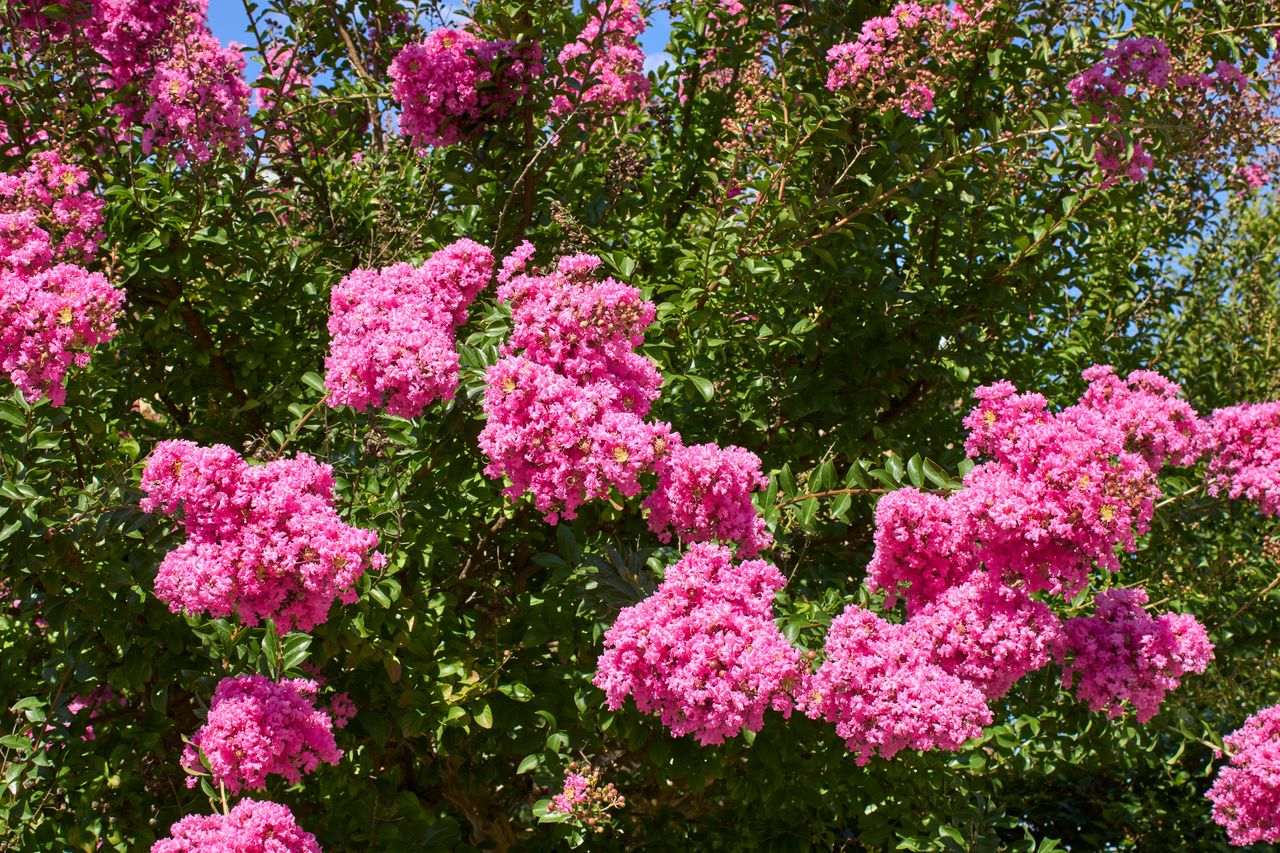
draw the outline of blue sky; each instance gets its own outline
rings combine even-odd
[[[209,0],[209,23],[214,34],[223,42],[235,41],[244,44],[254,44],[254,39],[247,30],[247,18],[242,0]],[[647,56],[646,69],[654,69],[665,57],[665,50],[669,33],[669,19],[666,11],[656,11],[649,17],[649,25],[642,37],[641,42]],[[258,65],[250,60],[245,72],[251,82],[258,74]]]

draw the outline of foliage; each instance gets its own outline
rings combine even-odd
[[[1280,219],[1267,194],[1240,194],[1236,168],[1257,156],[1231,127],[1188,156],[1187,116],[1154,99],[1128,105],[1155,162],[1144,181],[1105,182],[1090,153],[1101,126],[1066,88],[1127,33],[1164,39],[1174,56],[1237,62],[1273,99],[1276,2],[1000,0],[920,119],[827,88],[826,52],[884,9],[865,2],[753,3],[729,20],[723,3],[672,0],[667,55],[648,75],[651,97],[604,110],[552,109],[554,57],[584,32],[587,11],[549,0],[486,0],[472,8],[474,31],[487,40],[539,45],[547,70],[514,105],[453,145],[420,149],[398,134],[388,66],[402,47],[451,20],[441,7],[381,0],[246,0],[260,66],[282,41],[313,86],[290,89],[287,68],[250,83],[275,93],[254,112],[245,147],[199,163],[163,146],[147,152],[125,109],[137,91],[109,83],[78,33],[32,42],[24,10],[41,7],[46,32],[77,4],[8,2],[0,12],[0,115],[9,136],[0,171],[22,172],[32,151],[57,149],[83,167],[104,204],[103,242],[89,265],[127,295],[114,338],[68,375],[63,406],[6,389],[0,408],[0,637],[1,848],[19,850],[145,850],[186,813],[207,813],[222,795],[207,784],[187,788],[180,759],[223,676],[315,677],[359,708],[336,739],[345,755],[295,784],[274,776],[254,798],[285,803],[324,849],[557,849],[586,840],[583,827],[547,809],[573,761],[589,764],[626,799],[590,849],[1226,849],[1206,798],[1222,736],[1280,697],[1280,539],[1253,507],[1207,497],[1194,470],[1165,475],[1152,532],[1099,585],[1143,586],[1160,607],[1198,615],[1217,649],[1207,674],[1188,678],[1147,725],[1092,713],[1061,688],[1056,667],[1032,674],[991,705],[995,722],[955,753],[904,753],[860,767],[828,723],[770,712],[763,729],[705,748],[627,705],[612,711],[592,677],[617,612],[651,594],[682,551],[649,532],[638,497],[591,502],[552,526],[527,498],[507,500],[478,448],[485,380],[511,330],[511,307],[484,291],[457,333],[459,391],[414,419],[326,406],[329,292],[353,270],[417,263],[464,236],[504,257],[528,239],[540,264],[584,250],[658,306],[641,348],[665,378],[651,416],[677,426],[687,444],[737,445],[759,455],[770,486],[754,498],[776,544],[761,554],[788,580],[773,609],[786,640],[818,654],[827,627],[847,604],[880,602],[863,586],[878,495],[906,486],[953,492],[968,469],[961,425],[975,387],[1005,378],[1064,404],[1078,396],[1087,366],[1149,367],[1177,380],[1197,410],[1280,398]],[[168,519],[140,510],[142,463],[161,440],[227,444],[259,463],[304,452],[334,467],[334,507],[345,523],[377,532],[386,562],[357,581],[357,597],[307,633],[171,613],[152,587],[162,558],[185,540]],[[72,711],[73,700],[107,688],[123,701]],[[1271,126],[1258,124],[1247,141],[1269,151]],[[1059,616],[1080,615],[1081,602],[1055,602]]]

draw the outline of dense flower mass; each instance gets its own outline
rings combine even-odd
[[[216,687],[205,723],[192,738],[184,751],[182,765],[192,774],[203,775],[202,766],[207,766],[215,782],[234,792],[265,787],[268,775],[278,775],[292,783],[324,763],[336,764],[343,754],[336,746],[332,730],[335,723],[327,712],[315,707],[317,684],[313,681],[298,679],[275,682],[257,675],[223,679]],[[188,778],[188,786],[195,786],[195,775]]]
[[[620,113],[628,104],[644,102],[649,96],[649,82],[643,72],[645,55],[638,39],[648,25],[637,0],[602,0],[576,40],[566,45],[559,53],[558,60],[564,70],[563,91],[553,99],[553,111],[563,116],[576,109],[606,115]]]
[[[249,130],[248,102],[250,90],[243,76],[245,61],[240,49],[234,45],[223,47],[202,22],[192,21],[164,59],[158,64],[148,84],[149,107],[143,119],[142,148],[145,154],[161,148],[173,147],[175,163],[181,166],[192,160],[203,164],[224,152],[233,153],[242,150]]]
[[[716,541],[737,544],[740,557],[753,557],[772,543],[772,537],[766,532],[764,519],[757,513],[751,499],[751,492],[768,488],[768,479],[761,474],[759,457],[747,450],[733,446],[722,448],[714,444],[687,446],[676,444],[658,466],[659,481],[655,490],[643,503],[649,511],[648,526],[665,542],[670,540],[672,532],[684,542]]]
[[[885,590],[886,605],[892,608],[900,594],[912,609],[934,599],[947,589],[962,584],[977,566],[977,556],[964,518],[954,513],[951,505],[944,497],[908,487],[889,492],[877,504],[875,514],[874,552],[867,571],[867,586],[872,590]]]
[[[304,454],[255,466],[248,465],[234,450],[225,446],[202,447],[188,441],[164,441],[150,455],[142,477],[144,512],[181,513],[187,541],[165,557],[156,576],[155,594],[175,612],[225,617],[235,614],[250,626],[269,618],[275,620],[277,631],[307,630],[324,621],[335,598],[347,604],[355,600],[354,584],[368,567],[380,567],[386,559],[376,551],[377,533],[345,525],[333,508],[333,469]]]
[[[572,519],[584,501],[606,498],[614,490],[627,497],[641,491],[640,476],[653,468],[678,440],[667,424],[644,421],[662,381],[653,362],[634,351],[654,316],[654,307],[632,287],[594,274],[602,262],[591,254],[562,257],[554,270],[541,275],[526,269],[533,250],[527,243],[505,260],[499,276],[499,298],[512,306],[513,331],[502,360],[488,369],[484,406],[487,419],[478,443],[489,459],[486,474],[511,481],[504,493],[514,498],[528,491],[552,524],[561,516]]]
[[[875,756],[891,757],[901,750],[957,750],[967,740],[980,734],[993,718],[980,688],[934,664],[930,650],[907,625],[894,625],[864,609],[853,606],[832,621],[824,646],[825,660],[810,683],[805,705],[806,715],[832,722],[861,766]]]
[[[775,567],[760,560],[735,563],[729,548],[699,543],[668,569],[659,589],[649,598],[623,610],[605,636],[605,650],[598,663],[594,683],[606,692],[610,709],[619,709],[630,695],[642,712],[656,713],[675,736],[692,735],[702,744],[718,744],[744,730],[757,731],[763,726],[764,711],[771,708],[789,716],[794,707],[794,695],[802,690],[807,677],[800,651],[787,642],[773,621],[773,598],[786,582]]]
[[[1048,664],[1060,630],[1059,620],[1047,606],[1031,598],[1024,590],[1007,586],[984,575],[978,575],[965,583],[947,590],[904,623],[903,630],[914,636],[921,647],[929,649],[931,661],[945,671],[977,687],[988,700],[1002,697],[1023,676]]]
[[[62,405],[66,393],[62,383],[70,365],[85,366],[91,357],[83,350],[109,341],[116,332],[115,319],[124,301],[124,292],[112,287],[104,276],[70,264],[62,264],[30,276],[9,270],[0,271],[0,368],[29,401],[46,395],[53,405]]]
[[[992,457],[967,473],[962,489],[943,498],[903,489],[885,497],[877,511],[876,551],[869,569],[869,585],[890,591],[890,599],[904,592],[910,606],[928,601],[981,566],[1007,580],[1022,578],[1031,588],[1072,595],[1085,588],[1091,567],[1118,568],[1117,549],[1134,550],[1137,536],[1147,531],[1160,492],[1154,475],[1165,463],[1190,464],[1200,455],[1201,429],[1194,410],[1177,396],[1179,387],[1150,371],[1137,371],[1122,380],[1107,366],[1095,366],[1084,373],[1089,386],[1078,404],[1054,413],[1040,394],[1021,394],[1006,381],[977,390],[978,405],[964,421],[970,431],[966,451]]]
[[[871,18],[864,23],[856,41],[833,46],[826,55],[830,66],[826,87],[832,91],[846,89],[884,111],[896,108],[909,117],[920,118],[934,109],[936,96],[952,76],[951,70],[976,54],[964,43],[969,32],[985,29],[984,16],[989,6],[983,5],[970,15],[961,3],[923,3],[911,1],[896,4],[887,16]]]
[[[1156,714],[1166,693],[1176,688],[1185,674],[1203,672],[1212,658],[1213,645],[1199,622],[1189,614],[1165,614],[1153,618],[1144,608],[1148,600],[1146,592],[1138,588],[1115,588],[1097,594],[1095,615],[1066,620],[1056,653],[1063,668],[1063,683],[1095,711],[1105,711],[1109,717],[1118,717],[1131,705],[1139,722],[1146,722]]]
[[[30,164],[23,172],[0,174],[0,269],[9,269],[31,274],[58,262],[81,263],[93,257],[102,238],[103,200],[88,189],[89,176],[83,169],[64,161],[58,151],[45,151],[32,154]]]
[[[1216,495],[1222,493],[1233,499],[1244,498],[1257,504],[1259,511],[1265,515],[1280,515],[1280,401],[1257,404],[1246,403],[1216,410],[1212,414],[1203,440],[1208,454],[1209,491]]]
[[[226,814],[187,815],[171,827],[170,837],[156,842],[151,849],[151,853],[321,853],[321,849],[314,836],[298,826],[292,813],[287,807],[276,803],[243,799]]]
[[[475,134],[487,124],[504,117],[528,90],[529,80],[542,72],[541,51],[538,45],[521,45],[509,40],[487,41],[466,30],[442,27],[429,34],[424,42],[406,45],[390,65],[391,91],[401,110],[399,131],[419,147],[452,145]]]
[[[410,418],[418,417],[436,399],[453,399],[459,381],[455,333],[466,322],[469,306],[493,276],[493,256],[486,247],[464,238],[436,252],[420,267],[402,263],[378,270],[356,269],[332,290],[328,328],[332,339],[325,380],[330,407],[385,408],[389,413]]]
[[[1261,842],[1280,843],[1280,706],[1274,706],[1262,710],[1248,719],[1242,727],[1223,740],[1230,757],[1230,765],[1222,768],[1207,796],[1213,803],[1213,816],[1215,821],[1226,828],[1231,844],[1242,846]]]

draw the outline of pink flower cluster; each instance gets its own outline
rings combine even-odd
[[[1253,163],[1240,167],[1237,171],[1237,176],[1246,188],[1239,192],[1242,197],[1247,195],[1247,191],[1257,191],[1271,182],[1271,176],[1262,165]]]
[[[534,248],[526,242],[503,262],[498,297],[512,307],[513,330],[502,359],[488,371],[484,406],[488,419],[479,444],[490,460],[486,474],[511,480],[504,493],[513,498],[529,491],[550,523],[573,517],[585,501],[607,498],[614,490],[627,497],[641,492],[641,476],[656,471],[657,487],[646,501],[651,529],[667,542],[673,534],[689,542],[717,540],[738,543],[744,556],[753,556],[772,542],[752,503],[750,493],[767,486],[758,457],[740,448],[705,445],[687,448],[669,424],[645,420],[663,380],[651,360],[635,352],[656,312],[634,287],[595,274],[602,261],[591,254],[561,257],[555,270],[542,274],[526,270]]]
[[[1233,499],[1244,498],[1258,504],[1259,511],[1265,515],[1280,515],[1280,401],[1257,404],[1246,403],[1213,411],[1203,441],[1209,454],[1208,473],[1210,494],[1223,493]]]
[[[538,45],[522,45],[510,40],[485,41],[467,30],[442,27],[429,34],[424,42],[406,45],[390,64],[391,93],[400,106],[400,133],[409,137],[414,147],[447,146],[475,135],[487,124],[503,118],[528,90],[530,79],[542,73],[541,50]]]
[[[274,79],[275,84],[265,85],[261,79],[252,87],[252,102],[257,109],[269,111],[275,108],[280,99],[286,100],[310,89],[312,82],[311,76],[304,71],[303,60],[289,44],[282,42],[273,42],[267,48],[261,76]]]
[[[410,418],[418,417],[433,400],[453,398],[459,380],[455,331],[466,322],[469,306],[493,277],[493,256],[486,247],[465,238],[439,250],[418,268],[404,262],[379,270],[356,269],[333,288],[328,328],[332,339],[325,380],[329,407],[385,408],[389,413]]]
[[[9,269],[28,274],[39,272],[58,262],[82,263],[93,257],[102,238],[103,200],[88,190],[89,176],[83,169],[64,161],[56,150],[33,153],[30,165],[20,173],[0,174],[0,269]]]
[[[566,769],[563,787],[560,793],[553,796],[547,810],[551,813],[562,815],[572,821],[597,832],[603,831],[608,811],[625,805],[625,801],[612,783],[602,783],[600,771],[592,768],[588,765],[571,762]]]
[[[142,478],[144,512],[181,513],[187,541],[164,558],[155,581],[156,595],[176,612],[224,617],[236,614],[249,626],[268,618],[275,620],[277,631],[308,630],[325,620],[334,598],[348,604],[355,600],[354,584],[368,567],[380,568],[386,558],[374,551],[378,538],[375,532],[345,525],[333,509],[333,469],[304,454],[258,466],[248,465],[234,450],[225,446],[202,447],[188,441],[162,441],[149,456]]]
[[[115,319],[124,301],[124,293],[112,287],[104,276],[70,264],[62,264],[30,276],[10,270],[0,271],[0,368],[30,401],[46,395],[54,406],[62,405],[66,393],[62,383],[67,369],[72,365],[83,366],[89,362],[89,354],[83,350],[110,340],[116,332]]]
[[[987,700],[1001,698],[1022,676],[1048,665],[1060,630],[1060,621],[1046,605],[1033,599],[1024,589],[1008,586],[979,573],[961,584],[949,589],[910,617],[901,627],[919,647],[929,649],[931,661],[945,671],[977,687]]]
[[[1079,699],[1089,704],[1091,711],[1105,711],[1109,717],[1118,717],[1131,705],[1139,722],[1145,723],[1155,715],[1166,693],[1176,688],[1185,674],[1203,672],[1212,658],[1213,645],[1202,625],[1190,614],[1164,614],[1155,619],[1144,609],[1149,597],[1141,588],[1117,588],[1100,592],[1095,599],[1096,609],[1094,616],[1069,618],[1064,624],[1056,655],[1063,667],[1063,685],[1074,689]]]
[[[643,103],[649,96],[649,82],[643,72],[645,54],[638,40],[646,28],[647,22],[637,0],[602,0],[576,40],[566,45],[557,56],[563,71],[562,92],[553,99],[552,110],[559,115],[565,115],[577,108],[598,115],[617,115],[631,103]]]
[[[277,682],[258,675],[222,679],[215,689],[206,722],[189,742],[183,754],[182,765],[190,774],[186,783],[192,788],[207,765],[215,782],[234,792],[265,787],[268,775],[278,775],[293,783],[323,763],[336,764],[342,755],[335,742],[332,730],[334,722],[328,713],[315,707],[317,683],[301,678]]]
[[[713,444],[686,446],[677,443],[658,465],[659,481],[655,490],[643,503],[649,512],[648,525],[664,543],[670,540],[672,531],[684,542],[720,541],[737,543],[739,557],[752,558],[773,543],[772,537],[766,532],[764,519],[757,513],[750,496],[753,491],[766,489],[769,481],[761,474],[759,457],[735,445],[723,448]]]
[[[1227,829],[1229,840],[1234,845],[1243,846],[1262,842],[1273,843],[1280,842],[1280,705],[1261,710],[1249,718],[1241,728],[1225,738],[1224,742],[1230,756],[1230,765],[1222,768],[1207,796],[1213,803],[1214,821]]]
[[[1117,549],[1134,550],[1136,537],[1146,531],[1160,492],[1154,475],[1164,463],[1189,464],[1199,455],[1199,423],[1193,409],[1178,397],[1179,387],[1148,371],[1137,371],[1122,381],[1109,367],[1095,366],[1083,374],[1090,386],[1077,405],[1052,413],[1039,394],[1018,394],[1012,383],[1002,382],[977,391],[978,405],[966,419],[968,453],[991,455],[992,459],[971,469],[961,490],[943,498],[905,489],[887,495],[876,509],[876,550],[869,568],[869,587],[888,591],[890,600],[903,591],[912,607],[927,601],[983,566],[1005,580],[1022,579],[1031,589],[1073,595],[1085,588],[1091,567],[1118,568]]]
[[[824,646],[825,660],[810,682],[804,709],[808,716],[832,722],[861,766],[877,755],[889,758],[904,748],[957,750],[966,740],[977,736],[993,719],[980,688],[941,668],[910,628],[888,622],[866,610],[853,605],[832,621]]]
[[[654,305],[641,299],[637,290],[609,278],[598,280],[594,274],[601,261],[592,255],[563,257],[555,270],[542,276],[525,270],[533,248],[526,243],[503,262],[498,297],[512,306],[513,331],[503,359],[488,370],[484,407],[488,420],[480,435],[480,446],[489,458],[486,474],[511,480],[504,493],[514,498],[529,490],[549,522],[576,516],[577,507],[588,500],[608,497],[613,488],[626,496],[640,492],[639,476],[669,451],[673,438],[668,424],[650,424],[644,421],[662,380],[651,360],[633,352],[654,316]]]
[[[156,842],[151,849],[151,853],[321,853],[321,849],[314,836],[298,826],[292,813],[287,807],[276,803],[243,799],[225,815],[187,815],[171,827],[170,837]]]
[[[1067,83],[1074,104],[1088,107],[1095,118],[1115,128],[1102,130],[1095,140],[1093,157],[1104,177],[1103,186],[1109,186],[1124,176],[1135,182],[1143,181],[1155,162],[1147,149],[1151,138],[1142,128],[1125,133],[1118,127],[1135,122],[1135,107],[1145,100],[1155,99],[1196,127],[1192,147],[1203,147],[1213,125],[1227,126],[1238,102],[1242,102],[1249,82],[1239,67],[1218,60],[1210,73],[1197,73],[1192,70],[1199,58],[1191,57],[1175,63],[1166,42],[1156,38],[1136,37],[1123,40],[1104,53],[1104,58]]]
[[[175,164],[182,166],[190,160],[204,164],[224,151],[242,151],[250,126],[248,111],[249,88],[243,77],[245,61],[239,47],[234,44],[224,47],[203,22],[189,19],[176,27],[181,33],[162,60],[157,64],[146,88],[149,106],[143,118],[142,150],[146,155],[159,148],[173,147]]]
[[[972,33],[984,30],[990,25],[983,20],[989,6],[984,5],[971,15],[958,3],[940,3],[924,4],[911,0],[896,4],[887,16],[873,18],[865,21],[856,41],[832,46],[826,55],[830,66],[827,82],[828,90],[850,89],[857,97],[878,105],[881,112],[896,108],[909,117],[918,118],[934,110],[936,93],[950,80],[949,70],[973,58],[975,48],[967,47],[965,42]]]
[[[208,29],[208,0],[91,0],[84,2],[63,0],[64,18],[50,29],[44,16],[32,12],[19,19],[24,26],[36,28],[43,39],[58,40],[74,32],[83,32],[89,46],[101,59],[101,81],[123,95],[115,109],[127,125],[140,124],[143,130],[142,142],[144,153],[174,144],[176,163],[181,166],[190,160],[204,163],[222,151],[241,151],[248,131],[248,88],[242,77],[244,60],[235,44],[224,49]]]
[[[735,563],[730,549],[721,546],[696,544],[668,570],[657,592],[642,602],[624,609],[605,636],[605,650],[599,660],[594,683],[606,692],[610,709],[618,709],[630,695],[641,712],[656,713],[675,736],[692,735],[702,744],[717,744],[745,730],[758,731],[763,725],[764,712],[770,708],[789,716],[808,677],[799,651],[785,640],[773,620],[773,598],[786,582],[775,567],[760,560]]]
[[[150,78],[158,61],[172,48],[175,27],[190,21],[203,21],[207,19],[207,0],[91,0],[89,18],[85,23],[90,44],[103,59],[108,76],[117,89]]]

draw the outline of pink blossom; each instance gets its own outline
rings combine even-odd
[[[848,90],[857,98],[878,105],[882,113],[895,107],[909,117],[920,118],[933,110],[936,91],[950,82],[954,68],[972,57],[974,49],[965,44],[970,34],[987,29],[991,24],[985,17],[990,5],[984,5],[971,15],[959,4],[902,2],[895,5],[888,15],[865,20],[856,41],[833,45],[825,56],[830,65],[826,85],[830,91]]]
[[[203,164],[225,152],[231,154],[242,152],[249,129],[248,101],[250,90],[243,77],[245,61],[238,45],[223,47],[203,22],[190,21],[167,55],[157,65],[146,88],[150,104],[143,118],[142,150],[148,154],[159,148],[173,147],[175,163],[181,166],[192,160]]]
[[[1200,622],[1188,614],[1164,614],[1155,619],[1144,608],[1149,598],[1141,588],[1112,588],[1096,595],[1094,616],[1067,619],[1055,654],[1064,668],[1063,683],[1068,689],[1075,685],[1076,696],[1094,711],[1105,711],[1109,717],[1118,717],[1131,705],[1139,722],[1145,723],[1156,714],[1166,693],[1176,688],[1185,674],[1203,672],[1212,658],[1213,646]]]
[[[151,849],[151,853],[322,853],[314,836],[298,827],[289,808],[279,804],[245,799],[235,805],[227,815],[187,815],[171,827],[170,837],[156,842]]]
[[[1243,183],[1246,189],[1255,191],[1270,183],[1271,175],[1260,165],[1252,163],[1241,167],[1237,171],[1237,176]],[[1243,197],[1247,193],[1243,190],[1239,193]]]
[[[1280,842],[1280,705],[1262,709],[1248,719],[1241,728],[1226,737],[1224,743],[1230,758],[1229,766],[1221,768],[1212,787],[1206,795],[1213,803],[1213,819],[1220,825],[1226,827],[1230,844],[1242,846],[1263,842],[1273,843]]]
[[[1022,677],[1047,665],[1060,630],[1059,620],[1047,606],[1033,599],[1022,589],[1007,586],[984,575],[978,575],[965,583],[947,590],[912,616],[903,626],[903,630],[929,651],[930,660],[945,671],[975,685],[987,699],[999,699]]]
[[[328,326],[332,341],[325,365],[329,407],[384,408],[392,414],[415,419],[436,399],[453,399],[459,381],[455,333],[466,321],[469,306],[493,276],[493,256],[486,247],[464,238],[438,251],[419,267],[403,263],[379,270],[356,269],[333,288]]]
[[[538,45],[520,45],[513,41],[486,41],[465,30],[442,27],[429,34],[425,42],[406,45],[392,62],[389,69],[392,95],[401,106],[400,133],[409,137],[416,148],[451,145],[476,134],[488,124],[504,117],[528,90],[529,80],[542,73],[541,50]]]
[[[958,750],[966,740],[977,736],[993,720],[980,688],[934,664],[929,647],[919,642],[912,629],[902,625],[893,625],[865,609],[850,606],[831,623],[824,646],[825,660],[812,680],[804,703],[806,715],[835,724],[837,733],[855,755],[856,764],[863,765],[876,755],[890,758],[902,749],[927,750],[931,749]]]
[[[234,613],[251,626],[266,618],[275,619],[277,631],[308,630],[325,620],[334,598],[349,604],[355,600],[354,584],[368,567],[380,568],[386,559],[375,551],[378,534],[344,524],[333,508],[333,470],[305,454],[256,466],[249,465],[227,446],[201,447],[189,441],[161,441],[149,457],[142,478],[144,512],[181,513],[187,541],[164,558],[155,581],[156,594],[172,611],[226,617]]]
[[[761,474],[759,457],[736,445],[722,448],[714,444],[687,446],[677,443],[658,465],[659,480],[656,488],[643,504],[649,512],[648,525],[664,543],[670,540],[673,532],[683,542],[717,541],[736,544],[741,557],[752,558],[773,541],[751,499],[751,492],[767,489],[768,479]]]
[[[215,782],[234,792],[265,787],[269,775],[278,775],[292,783],[325,763],[336,764],[342,756],[332,733],[333,721],[328,712],[315,708],[317,685],[313,680],[297,679],[275,682],[258,675],[222,679],[215,689],[206,721],[191,739],[183,752],[182,765],[190,774],[188,786],[193,787],[204,766],[208,767]]]
[[[902,488],[885,495],[877,503],[875,517],[874,552],[868,568],[867,585],[872,591],[885,590],[887,607],[893,607],[899,595],[903,595],[911,609],[936,598],[948,588],[959,585],[977,568],[978,554],[972,543],[972,530],[964,517],[956,514],[945,498],[910,488]]]
[[[634,352],[654,315],[654,305],[641,299],[635,288],[595,274],[601,260],[588,254],[562,257],[554,270],[541,275],[527,270],[533,249],[525,243],[501,264],[498,296],[512,307],[513,331],[502,360],[487,370],[484,408],[487,418],[479,443],[489,460],[486,475],[511,481],[504,493],[514,498],[528,491],[551,524],[562,517],[572,519],[584,501],[607,498],[614,490],[627,497],[639,493],[641,477],[679,441],[667,424],[644,421],[662,380],[651,360]]]
[[[1208,489],[1213,496],[1223,493],[1232,499],[1245,499],[1257,504],[1259,512],[1265,515],[1280,515],[1280,401],[1257,404],[1244,403],[1214,411],[1208,422],[1203,442],[1209,457],[1207,472],[1209,480]]]
[[[88,190],[89,176],[83,169],[64,161],[58,151],[45,151],[32,154],[30,165],[20,173],[0,174],[0,267],[31,274],[59,262],[82,263],[93,257],[102,238],[103,200]]]
[[[1181,387],[1157,373],[1146,370],[1133,371],[1124,379],[1118,378],[1111,366],[1095,365],[1081,374],[1089,385],[1079,405],[1102,415],[1110,424],[1123,432],[1125,450],[1141,455],[1155,474],[1167,463],[1180,466],[1193,465],[1201,455],[1201,425],[1197,413],[1186,401],[1179,398]]]
[[[115,319],[124,301],[124,293],[112,287],[104,276],[69,264],[62,264],[31,276],[8,270],[0,270],[0,368],[30,401],[46,395],[54,406],[61,406],[65,400],[64,377],[70,365],[85,366],[90,357],[86,349],[109,341],[116,332]]]
[[[760,560],[735,563],[729,548],[697,543],[675,564],[669,567],[659,589],[643,602],[624,609],[605,636],[605,650],[598,663],[594,683],[606,692],[610,709],[619,709],[630,695],[641,712],[658,714],[674,736],[692,735],[703,745],[720,743],[744,730],[760,731],[767,708],[789,716],[795,704],[793,697],[807,679],[799,650],[789,644],[774,623],[773,599],[786,582],[776,568]]]
[[[546,514],[549,523],[576,517],[577,510],[585,501],[607,498],[614,489],[626,497],[640,493],[640,475],[652,469],[656,460],[668,452],[673,440],[668,424],[646,422],[633,411],[625,410],[618,387],[607,379],[584,384],[523,356],[507,356],[487,370],[484,409],[488,418],[479,438],[480,447],[490,461],[484,471],[492,478],[504,477],[511,482],[503,493],[514,499],[527,491],[533,495],[537,509]]]
[[[887,591],[890,606],[901,592],[914,609],[983,567],[1010,583],[1025,582],[1030,589],[1073,595],[1086,587],[1091,568],[1118,569],[1117,550],[1135,550],[1137,537],[1147,531],[1160,492],[1154,475],[1167,463],[1190,464],[1201,454],[1201,427],[1193,409],[1178,397],[1178,386],[1150,371],[1137,371],[1122,380],[1108,367],[1095,366],[1084,373],[1090,385],[1078,404],[1054,413],[1040,394],[1019,394],[1011,383],[1003,382],[977,390],[978,404],[966,418],[968,452],[992,457],[967,473],[962,489],[943,497],[903,488],[882,498],[876,512],[876,550],[868,570],[868,586]]]
[[[558,60],[563,69],[561,92],[553,100],[553,112],[559,115],[569,114],[576,106],[596,115],[620,114],[630,103],[643,103],[649,96],[649,82],[643,72],[645,54],[638,40],[648,25],[637,0],[602,0],[575,41],[568,44],[558,53]]]

